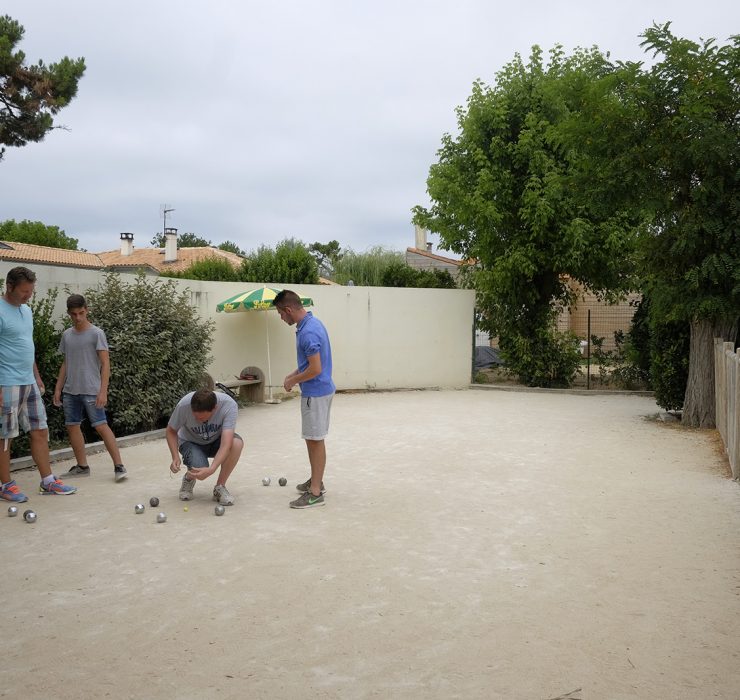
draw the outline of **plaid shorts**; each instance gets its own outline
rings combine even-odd
[[[0,429],[0,439],[8,440],[17,437],[21,429],[27,432],[34,430],[47,430],[47,416],[41,395],[36,383],[28,385],[14,386],[2,386],[3,395],[2,418]]]

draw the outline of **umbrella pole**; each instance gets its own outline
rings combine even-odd
[[[265,403],[280,403],[280,401],[273,398],[271,371],[270,349],[269,334],[269,323],[268,312],[264,312],[266,322],[267,356],[268,372],[268,390],[269,396]]]

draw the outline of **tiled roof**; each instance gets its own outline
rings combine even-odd
[[[459,266],[463,264],[463,260],[454,259],[441,256],[428,252],[428,251],[412,247],[407,248],[407,252],[415,254],[442,262],[452,264]]]
[[[165,248],[134,248],[132,254],[127,256],[121,254],[120,250],[102,252],[97,254],[107,268],[134,268],[148,266],[160,272],[167,271],[181,272],[195,262],[214,257],[224,259],[236,267],[240,266],[243,258],[233,253],[212,247],[186,247],[177,249],[177,260],[173,262],[165,262]]]
[[[80,251],[63,249],[16,242],[4,242],[0,247],[0,260],[13,261],[32,263],[100,269],[104,266],[102,261],[98,255],[91,253]]]

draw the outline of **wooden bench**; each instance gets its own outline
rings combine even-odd
[[[250,366],[243,369],[240,374],[241,376],[250,375],[257,377],[256,379],[240,379],[236,378],[219,382],[216,384],[229,389],[238,389],[239,398],[250,403],[264,403],[264,374],[259,368]]]

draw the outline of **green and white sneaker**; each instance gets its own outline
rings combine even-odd
[[[301,509],[319,506],[324,506],[325,502],[323,493],[318,496],[314,496],[310,491],[306,491],[297,499],[289,503],[291,508]]]
[[[310,477],[308,480],[300,484],[296,485],[296,490],[301,493],[304,493],[310,491],[311,481]],[[321,487],[321,493],[322,495],[326,493],[325,487],[322,480]]]

